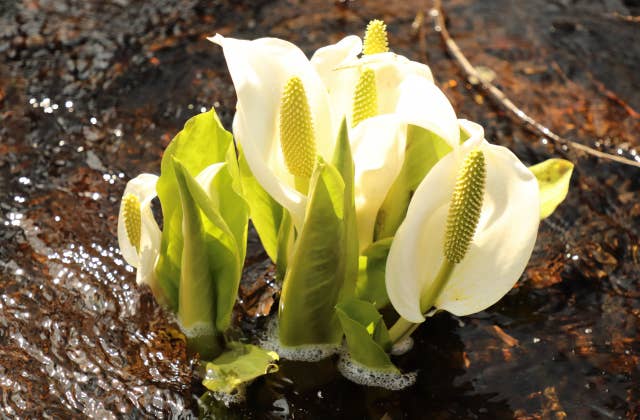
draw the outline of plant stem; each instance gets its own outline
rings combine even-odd
[[[430,288],[423,291],[420,301],[420,309],[423,314],[430,310],[433,305],[448,281],[456,264],[445,258]]]
[[[451,276],[456,264],[445,258],[431,287],[422,294],[420,301],[420,307],[423,314],[430,310],[433,305]],[[389,337],[392,344],[398,343],[411,335],[420,324],[411,322],[401,317],[396,322],[389,330]]]
[[[398,343],[411,335],[420,324],[411,322],[401,317],[400,317],[393,326],[389,330],[389,337],[392,344]]]

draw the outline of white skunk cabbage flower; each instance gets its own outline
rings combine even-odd
[[[346,116],[349,127],[355,127],[362,121],[372,116],[396,112],[401,92],[400,86],[407,77],[414,76],[433,83],[433,77],[429,67],[425,64],[409,60],[405,57],[389,51],[387,37],[386,26],[381,20],[373,20],[368,24],[363,45],[357,36],[348,36],[337,44],[319,49],[311,58],[311,62],[321,77],[330,95],[334,120],[339,122]],[[362,50],[362,57],[357,57]]]
[[[354,185],[356,216],[358,229],[359,247],[361,252],[372,243],[377,214],[389,191],[400,171],[404,162],[407,136],[407,124],[413,124],[434,132],[445,140],[454,148],[459,144],[459,124],[454,110],[444,93],[432,82],[417,76],[409,76],[399,87],[399,97],[395,113],[386,114],[368,118],[364,120],[351,130],[351,142],[355,168],[355,181]]]
[[[435,86],[428,66],[388,52],[384,23],[375,20],[368,26],[364,48],[365,56],[358,58],[363,49],[362,41],[356,36],[347,36],[339,42],[319,49],[309,61],[294,44],[273,38],[244,41],[215,35],[210,41],[222,46],[238,99],[233,128],[235,138],[241,145],[252,173],[265,190],[291,214],[295,225],[299,228],[303,225],[306,203],[306,187],[318,154],[330,162],[340,122],[346,117],[351,127],[350,134],[355,170],[356,213],[359,226],[361,251],[371,243],[376,214],[403,163],[407,124],[415,124],[435,132],[452,145],[458,146],[459,130],[454,111],[444,94]]]
[[[299,48],[290,42],[274,38],[263,38],[251,41],[223,37],[219,34],[209,39],[222,47],[237,96],[237,103],[233,126],[234,137],[241,145],[247,162],[254,176],[264,189],[280,204],[289,211],[296,226],[300,227],[304,220],[308,182],[318,155],[330,162],[334,149],[338,127],[332,120],[328,92],[322,80],[310,62]]]
[[[136,280],[138,284],[148,284],[156,296],[160,296],[155,292],[158,287],[155,276],[155,265],[159,254],[161,239],[161,232],[156,222],[151,209],[151,202],[156,196],[156,185],[158,176],[150,174],[141,174],[127,183],[121,202],[119,213],[117,230],[119,247],[126,262],[137,269]]]
[[[534,247],[539,223],[540,201],[537,180],[530,170],[523,165],[514,154],[505,147],[489,144],[473,122],[461,121],[463,128],[474,135],[460,147],[440,160],[427,175],[414,194],[405,219],[397,231],[388,256],[386,268],[386,288],[392,304],[401,317],[413,323],[419,323],[425,320],[424,314],[434,308],[462,316],[482,311],[495,303],[513,287],[524,270]]]

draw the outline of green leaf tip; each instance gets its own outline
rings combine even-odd
[[[468,249],[476,229],[479,219],[482,206],[486,176],[486,165],[483,152],[477,149],[470,152],[465,159],[457,178],[448,213],[444,250],[445,257],[451,262],[458,263],[463,259]]]
[[[331,164],[320,159],[311,180],[305,222],[299,234],[291,257],[288,261],[279,306],[279,339],[281,344],[286,347],[323,344],[338,344],[341,340],[342,334],[334,307],[352,284],[345,279],[345,257],[348,253],[345,239],[344,204],[345,185],[339,171]]]
[[[573,163],[563,159],[553,158],[532,166],[529,168],[537,178],[540,192],[540,219],[544,219],[552,214],[558,206],[566,197],[568,193],[570,181],[574,167]]]
[[[349,299],[337,305],[336,309],[346,340],[350,355],[354,361],[374,371],[389,373],[400,373],[390,360],[387,352],[392,347],[388,331],[381,316],[372,303],[357,299]]]

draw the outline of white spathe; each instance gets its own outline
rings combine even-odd
[[[346,74],[338,69],[348,64],[354,62],[362,51],[363,44],[361,39],[357,36],[351,35],[344,38],[337,43],[320,48],[311,57],[310,61],[322,80],[330,97],[332,117],[335,126],[338,126],[346,116],[350,128],[351,122],[352,105],[357,78],[354,79],[352,73]]]
[[[126,262],[137,269],[136,280],[138,284],[147,283],[153,290],[157,287],[154,269],[159,253],[161,238],[161,232],[156,222],[151,209],[151,202],[157,195],[156,190],[157,176],[145,173],[138,176],[127,183],[123,196],[130,194],[136,197],[140,203],[141,228],[140,233],[140,254],[131,242],[127,234],[123,215],[124,207],[122,201],[120,207],[117,230],[120,250]]]
[[[539,192],[536,178],[511,151],[504,147],[490,144],[479,135],[478,126],[467,121],[461,120],[463,128],[474,135],[460,147],[440,160],[431,170],[416,190],[404,221],[399,228],[392,244],[386,266],[386,286],[389,297],[396,311],[406,320],[417,323],[425,321],[420,306],[421,293],[432,284],[443,261],[443,246],[449,206],[457,176],[465,157],[472,149],[479,147],[484,153],[486,165],[486,183],[480,219],[470,247],[463,260],[456,265],[448,282],[434,304],[435,308],[461,316],[479,312],[494,304],[512,288],[524,270],[534,247],[539,223]]]
[[[431,131],[443,138],[454,149],[458,147],[460,142],[460,127],[453,107],[444,93],[432,82],[422,77],[410,75],[398,87],[399,96],[395,112],[403,122],[421,127]]]
[[[377,214],[390,188],[401,170],[405,155],[406,135],[406,126],[393,114],[389,114],[366,119],[352,130],[352,139],[351,144],[354,162],[354,189],[356,220],[360,253],[373,242],[373,235]]]
[[[329,95],[320,77],[310,62],[299,48],[290,42],[274,38],[263,38],[250,41],[224,37],[219,34],[208,39],[221,46],[233,81],[237,96],[236,112],[233,123],[233,135],[241,145],[248,164],[254,176],[264,189],[280,204],[290,212],[296,226],[300,227],[304,219],[306,196],[296,190],[293,176],[288,170],[285,164],[280,141],[279,123],[282,94],[286,83],[293,77],[299,77],[304,85],[313,122],[317,154],[330,161],[332,156],[338,127],[333,124],[329,101]]]
[[[361,73],[365,68],[373,70],[375,74],[378,105],[378,114],[387,114],[395,112],[402,93],[400,86],[409,77],[416,77],[433,84],[432,73],[427,65],[410,60],[403,56],[390,52],[369,55],[365,55],[360,58],[353,54],[357,50],[356,46],[361,46],[353,38],[360,39],[352,36],[345,39],[328,50],[321,49],[316,52],[311,60],[321,76],[328,90],[334,110],[335,118],[341,120],[345,116],[350,127],[352,123],[353,103],[355,88]],[[330,52],[334,53],[332,61],[325,58]],[[342,50],[337,48],[343,41]]]
[[[458,121],[451,105],[442,91],[435,84],[421,77],[410,76],[398,86],[399,95],[396,112],[366,119],[352,129],[350,135],[355,168],[355,181],[354,185],[356,216],[358,230],[359,248],[361,252],[372,243],[376,218],[379,210],[402,167],[405,157],[407,125],[413,124],[434,132],[444,138],[454,149],[459,143],[459,125],[468,126],[467,131],[472,133],[474,138],[483,137],[482,127],[470,125],[466,120]]]

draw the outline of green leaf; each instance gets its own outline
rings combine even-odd
[[[345,236],[344,240],[345,252],[343,260],[344,262],[344,284],[342,290],[344,294],[340,296],[340,300],[350,298],[353,294],[358,276],[359,252],[358,234],[357,227],[355,205],[354,178],[355,174],[354,163],[352,155],[351,147],[348,135],[347,122],[345,117],[342,122],[337,141],[333,163],[336,168],[339,172],[345,184],[344,193],[344,214]]]
[[[202,383],[208,389],[215,392],[220,392],[228,394],[234,394],[253,380],[260,376],[277,371],[278,367],[275,363],[279,358],[275,352],[265,350],[254,345],[235,342],[228,343],[228,350],[211,362],[206,363],[206,376]]]
[[[195,176],[206,167],[214,163],[225,161],[227,152],[232,142],[232,135],[223,128],[214,110],[200,114],[188,120],[183,129],[172,141],[166,149],[164,153],[161,165],[161,173],[156,187],[162,208],[163,218],[163,229],[160,255],[156,268],[156,272],[160,286],[165,293],[170,307],[175,311],[178,304],[178,292],[182,247],[182,210],[179,199],[177,182],[173,165],[173,158],[180,160],[189,174]]]
[[[539,184],[541,205],[540,212],[540,219],[544,219],[552,214],[560,203],[567,197],[570,181],[574,166],[571,162],[563,159],[553,158],[530,167],[529,168],[537,178]]]
[[[174,160],[174,167],[182,209],[183,220],[182,224],[183,244],[179,289],[178,317],[188,338],[190,348],[205,357],[212,357],[220,352],[219,343],[221,335],[229,326],[233,307],[235,302],[242,271],[244,251],[240,251],[246,244],[247,211],[243,201],[232,188],[232,180],[226,163],[221,163],[207,169],[213,173],[204,181],[211,195],[209,195],[178,160]],[[230,219],[235,225],[234,230],[230,228],[221,213],[229,211],[244,214],[244,218],[238,217]],[[237,237],[244,242],[238,243]]]
[[[345,230],[344,221],[344,183],[340,174],[333,166],[321,160],[317,165],[310,183],[310,191],[304,224],[296,242],[292,257],[288,264],[280,300],[279,317],[279,336],[281,344],[291,347],[305,345],[340,343],[342,332],[335,311],[344,283]]]
[[[227,152],[225,170],[221,170],[209,183],[204,184],[209,197],[213,204],[215,209],[227,225],[235,240],[237,248],[238,257],[241,262],[245,260],[248,228],[249,209],[242,192],[243,192],[238,164],[236,157],[234,144],[231,143]]]
[[[459,129],[459,133],[460,139],[459,144],[462,144],[472,136],[470,135],[461,125]]]
[[[405,218],[408,206],[413,194],[420,183],[435,164],[452,149],[445,140],[433,132],[417,126],[409,125],[407,132],[407,139],[404,163],[398,176],[391,187],[378,213],[374,234],[375,240],[394,236],[397,229]]]
[[[392,238],[386,238],[372,244],[365,250],[360,258],[359,274],[356,289],[356,297],[371,303],[378,309],[384,307],[390,302],[387,294],[385,280],[386,259],[392,242]]]
[[[239,168],[243,190],[250,209],[250,217],[266,252],[273,262],[278,262],[278,234],[283,216],[284,211],[281,205],[274,200],[262,187],[252,173],[245,159],[240,145],[238,145],[239,157]]]
[[[278,240],[277,245],[277,256],[278,254],[276,265],[276,278],[281,281],[284,279],[290,255],[293,249],[295,238],[295,231],[291,217],[288,211],[283,208],[282,211],[282,217],[277,235]]]
[[[371,303],[356,299],[352,299],[336,306],[338,316],[346,337],[347,344],[351,357],[357,362],[373,370],[387,372],[399,372],[390,360],[387,352],[391,347],[388,331],[380,314]]]

